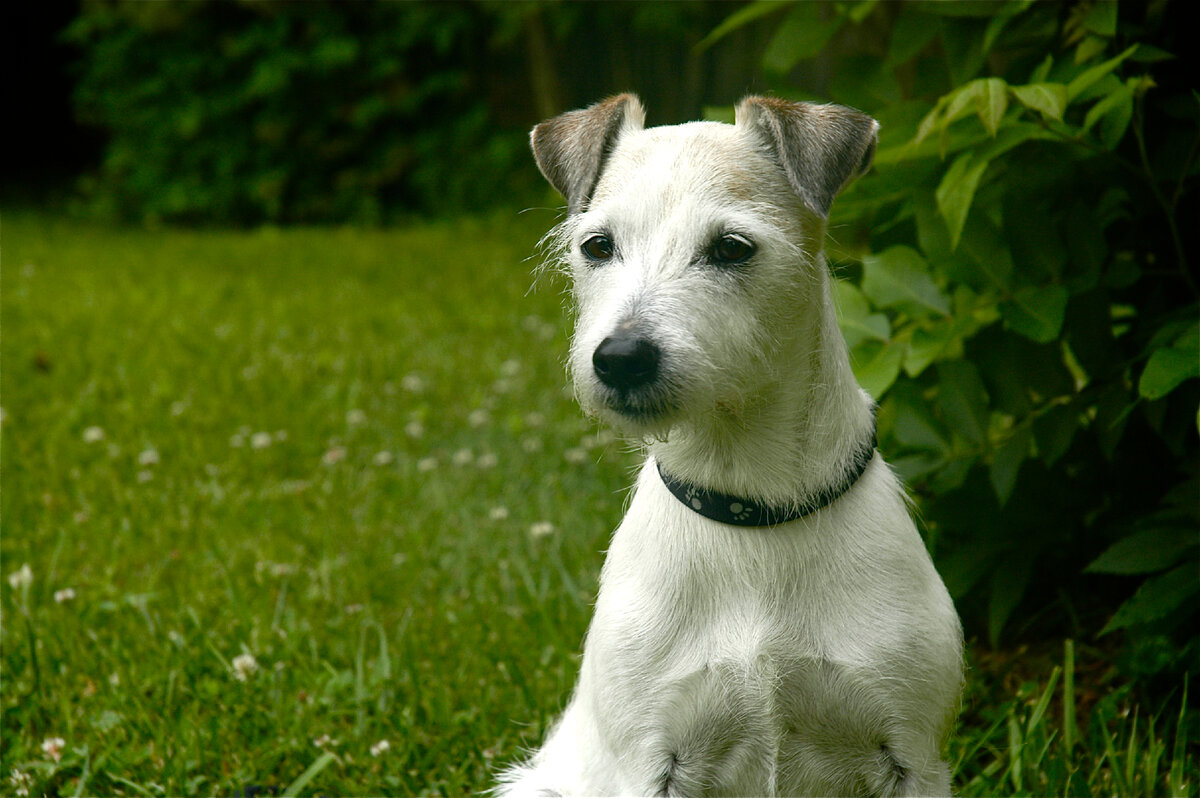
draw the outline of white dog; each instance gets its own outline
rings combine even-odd
[[[627,514],[611,542],[574,696],[540,751],[502,776],[501,795],[947,795],[951,785],[940,751],[955,714],[962,678],[961,632],[957,615],[908,513],[903,489],[875,449],[873,405],[852,374],[836,318],[822,246],[828,209],[837,192],[871,165],[878,126],[873,119],[848,108],[751,97],[739,104],[735,125],[708,122],[644,129],[642,105],[630,94],[540,123],[531,142],[541,172],[568,200],[569,217],[552,235],[573,278],[578,315],[569,364],[584,408],[648,442],[648,456]]]

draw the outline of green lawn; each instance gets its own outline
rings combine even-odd
[[[606,538],[618,520],[636,455],[581,415],[563,385],[567,324],[560,284],[549,277],[532,291],[530,252],[554,218],[547,212],[421,225],[405,230],[133,231],[96,227],[37,213],[7,212],[3,218],[0,485],[2,630],[0,794],[241,794],[248,786],[324,795],[472,793],[489,786],[492,772],[537,742],[571,690]],[[1146,716],[1123,691],[1107,692],[1076,720],[1072,661],[1057,658],[1061,673],[1046,667],[1003,682],[989,666],[973,669],[964,723],[949,752],[964,794],[1183,794],[1197,777],[1175,715]]]

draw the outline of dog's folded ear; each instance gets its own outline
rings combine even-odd
[[[833,198],[847,185],[869,169],[875,152],[879,125],[874,119],[856,110],[837,105],[786,101],[781,99],[753,96],[743,99],[736,109],[736,124],[755,129],[770,147],[792,186],[806,206],[819,216],[827,217]]]
[[[641,130],[644,124],[644,109],[634,94],[626,93],[611,97],[585,109],[568,112],[540,123],[530,132],[531,147],[540,170],[550,184],[567,198],[569,213],[574,214],[586,209],[606,160],[623,130]]]

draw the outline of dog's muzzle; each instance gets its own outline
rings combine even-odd
[[[661,349],[648,339],[635,335],[613,335],[605,338],[594,351],[592,359],[595,374],[603,384],[625,396],[649,385],[657,379],[662,358]]]

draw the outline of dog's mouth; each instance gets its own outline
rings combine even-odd
[[[678,411],[678,405],[670,399],[670,391],[641,388],[635,391],[622,391],[599,385],[591,406],[608,422],[631,433],[644,434],[656,434],[669,428]]]

